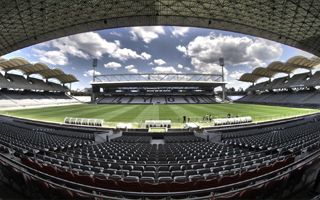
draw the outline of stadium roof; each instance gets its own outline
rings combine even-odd
[[[108,88],[127,87],[198,87],[213,88],[221,86],[227,84],[223,82],[212,81],[208,82],[209,81],[119,81],[117,82],[99,82],[91,83],[92,85],[96,85],[101,87],[104,88]]]
[[[267,66],[267,69],[269,69],[276,72],[281,73],[285,73],[289,74],[296,69],[298,68],[289,65],[285,63],[278,61],[276,61],[271,63]]]
[[[188,73],[138,73],[136,74],[111,74],[99,75],[95,77],[95,82],[91,83],[93,85],[97,85],[101,87],[107,88],[122,87],[216,87],[221,86],[227,84],[221,81],[222,78],[221,74],[208,74],[192,73],[194,74]]]
[[[274,76],[277,72],[271,70],[267,68],[257,67],[259,68],[253,69],[255,70],[251,73],[254,75],[262,77],[266,77],[270,78]]]
[[[320,59],[318,57],[314,57],[310,59],[307,58],[302,56],[296,56],[291,58],[287,61],[287,65],[288,64],[294,67],[299,68],[312,69],[316,66],[320,64]]]
[[[3,1],[0,10],[1,15],[0,22],[0,56],[21,48],[60,37],[78,33],[101,29],[120,27],[155,25],[170,25],[212,28],[238,32],[265,38],[282,43],[307,51],[316,55],[320,55],[320,36],[319,32],[320,20],[319,16],[320,2],[312,0],[297,1],[293,0],[279,0],[275,1],[259,0],[243,0],[239,1],[227,0],[222,1],[202,0],[181,0],[177,1],[167,0],[146,0],[142,1],[132,0],[108,0],[100,1],[96,0],[88,1],[70,0],[66,1],[56,0],[34,0],[30,1]]]
[[[42,76],[47,79],[51,78],[55,78],[59,80],[60,82],[65,83],[77,82],[78,81],[74,76],[69,74],[65,74],[62,70],[58,69],[51,69],[45,64],[41,63],[37,63],[33,64],[29,62],[23,58],[13,58],[8,60],[0,58],[0,69],[6,71],[6,72],[12,70],[19,70],[23,72],[24,74],[28,75],[35,74],[39,74]]]
[[[261,76],[258,76],[250,73],[246,73],[242,75],[239,80],[245,82],[252,82],[252,83],[257,81],[257,80],[261,78]]]
[[[259,79],[263,77],[271,78],[275,75],[279,73],[285,73],[289,74],[293,72],[295,70],[299,68],[311,70],[317,68],[320,64],[320,58],[318,57],[314,57],[309,59],[305,57],[301,56],[294,56],[284,63],[279,61],[276,61],[271,63],[265,68],[259,67],[255,69],[252,73],[246,73],[241,76],[239,80],[245,82],[255,82]]]

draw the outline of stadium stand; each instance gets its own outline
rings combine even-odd
[[[92,102],[99,104],[207,104],[225,101],[218,93],[215,89],[226,84],[227,83],[221,81],[222,76],[218,74],[192,73],[187,74],[181,73],[139,73],[135,74],[106,74],[97,76],[94,82],[91,83],[93,93],[92,95],[93,99]]]
[[[0,63],[0,70],[4,72],[4,76],[0,71],[0,107],[5,108],[23,107],[34,106],[54,105],[75,103],[79,103],[78,100],[66,94],[69,90],[64,84],[78,81],[73,75],[67,74],[58,69],[51,69],[46,65],[42,63],[38,63],[32,64],[22,58],[13,58],[8,60],[2,59]],[[34,74],[40,74],[45,81],[29,76]],[[19,70],[24,74],[22,75],[8,73],[12,70]],[[60,81],[61,84],[48,81],[49,78],[54,78]]]
[[[13,91],[1,91],[0,94],[0,107],[6,108],[15,107],[23,107],[34,106],[55,105],[64,104],[79,103],[79,101],[63,93],[53,93],[35,92]]]
[[[317,153],[319,154],[320,124],[318,115],[294,120],[288,120],[276,126],[270,124],[260,128],[259,126],[250,128],[227,129],[221,132],[222,136],[221,142],[208,141],[189,132],[176,132],[166,133],[163,144],[151,144],[152,137],[145,132],[127,132],[109,141],[98,143],[94,142],[93,132],[86,133],[77,128],[73,131],[66,130],[62,127],[58,128],[48,127],[44,124],[38,124],[1,117],[0,130],[1,171],[5,170],[7,178],[12,181],[21,181],[26,191],[36,189],[38,195],[60,196],[65,198],[81,196],[85,190],[86,199],[95,195],[103,195],[107,199],[146,197],[154,198],[169,197],[182,198],[197,197],[216,198],[229,196],[230,192],[239,191],[238,195],[242,197],[248,197],[257,187],[268,188],[268,193],[264,192],[255,195],[270,195],[274,189],[271,185],[281,182],[283,190],[294,181],[300,181],[297,175],[311,167],[312,156]],[[4,163],[6,157],[2,153],[16,157],[10,162]],[[19,168],[15,168],[9,163],[19,164]],[[303,165],[303,171],[299,171]]]
[[[168,96],[151,96],[147,95],[149,96],[132,96],[128,97],[124,96],[114,96],[102,97],[97,100],[96,103],[101,104],[200,104],[217,103],[222,101],[222,100],[214,96],[197,95],[191,96],[176,96],[172,95]]]
[[[319,107],[320,105],[319,86],[320,88],[319,76],[320,78],[320,70],[312,74],[311,70],[316,68],[320,64],[319,58],[314,58],[308,59],[301,56],[297,56],[289,59],[286,63],[278,62],[274,62],[270,64],[265,68],[260,68],[264,71],[272,74],[272,76],[268,76],[254,71],[250,74],[244,74],[240,79],[240,81],[255,83],[258,79],[265,77],[269,78],[270,80],[254,84],[247,89],[247,95],[237,100],[238,102],[247,103],[267,104],[282,105],[304,107]],[[295,74],[290,78],[290,73],[299,68],[308,70],[310,72]],[[273,79],[273,80],[270,79],[277,73],[287,73],[288,76]]]
[[[289,106],[304,107],[319,107],[320,105],[320,96],[319,91],[305,91],[291,92],[285,91],[287,92],[267,92],[260,94],[250,94],[245,96],[238,100],[236,102],[249,103],[264,104]]]

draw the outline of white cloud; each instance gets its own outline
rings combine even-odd
[[[259,38],[255,39],[247,37],[239,37],[224,35],[215,36],[213,35],[209,35],[207,36],[198,36],[187,45],[187,47],[179,46],[178,45],[177,49],[182,52],[186,55],[191,58],[191,64],[195,67],[195,71],[202,73],[221,73],[221,68],[218,63],[219,57],[224,57],[226,66],[248,65],[254,68],[257,67],[266,65],[266,63],[279,58],[282,54],[282,48],[280,44],[270,41]],[[226,69],[225,74],[229,73]]]
[[[114,40],[115,43],[119,46],[121,46],[121,44],[119,40]]]
[[[150,43],[153,40],[158,38],[160,34],[165,34],[165,31],[163,27],[161,26],[146,26],[144,27],[134,27],[130,28],[130,33],[132,37],[130,37],[134,40],[141,39],[146,43]]]
[[[129,65],[124,67],[126,68],[124,69],[129,69],[127,70],[132,69],[136,67],[133,65]]]
[[[104,64],[105,69],[106,68],[108,68],[115,69],[120,68],[122,65],[120,63],[114,62],[110,62],[106,64]]]
[[[37,53],[36,55],[39,59],[50,64],[57,63],[60,65],[67,65],[68,61],[67,55],[70,55],[88,60],[94,58],[102,58],[106,54],[113,58],[117,59],[121,61],[125,61],[129,59],[138,59],[147,60],[151,58],[151,55],[145,52],[139,53],[131,49],[126,48],[122,48],[119,40],[112,42],[108,41],[100,36],[98,33],[92,32],[87,32],[58,39],[47,42],[46,45],[38,45],[33,49]],[[45,55],[43,53],[39,53],[42,47],[50,47],[58,50],[50,51]]]
[[[158,65],[163,65],[167,63],[163,60],[161,59],[160,59],[156,59],[155,58],[154,63]]]
[[[177,50],[181,52],[185,55],[187,55],[187,48],[183,46],[180,45],[176,47]]]
[[[153,71],[156,73],[182,73],[179,71],[177,71],[174,67],[170,66],[158,66],[154,68],[153,67]]]
[[[144,60],[149,60],[152,56],[149,54],[145,52],[142,52],[141,55]]]
[[[59,51],[47,51],[35,48],[33,48],[32,51],[33,51],[35,56],[38,57],[39,61],[49,64],[54,65],[65,65],[68,63],[68,59],[66,55],[63,52]]]
[[[179,64],[178,63],[177,68],[182,69],[183,69],[183,65]]]
[[[173,27],[172,34],[173,36],[178,37],[182,37],[188,32],[190,28],[188,27],[175,27],[177,26]]]
[[[83,75],[83,76],[88,77],[92,77],[93,75],[93,70],[90,70],[86,71]],[[98,71],[95,71],[95,75],[100,75],[102,74]]]
[[[133,73],[138,73],[138,69],[136,69],[134,65],[127,65],[129,66],[125,66],[125,69],[129,70],[128,71],[128,72]]]
[[[189,67],[185,67],[186,70],[189,71],[192,69]]]
[[[138,69],[134,68],[132,69],[127,70],[132,73],[138,73]]]
[[[73,35],[55,40],[52,41],[51,44],[53,47],[57,48],[65,53],[78,57],[86,59],[90,59],[91,57],[100,58],[105,54],[109,54],[112,55],[116,50],[120,48],[119,43],[115,42],[110,42],[101,37],[98,33],[92,32],[86,32],[88,33],[76,34],[78,35]]]
[[[109,35],[112,35],[120,37],[122,36],[122,34],[118,32],[114,31],[113,31],[109,33],[111,34]]]
[[[122,61],[125,61],[129,59],[138,59],[138,58],[143,60],[147,60],[146,59],[144,56],[146,56],[146,54],[144,51],[142,56],[142,53],[141,55],[137,54],[138,53],[130,49],[126,48],[119,48],[111,55],[110,56],[118,59]]]
[[[234,79],[238,80],[242,75],[243,74],[246,72],[242,71],[235,71],[231,73],[230,72],[229,78],[230,76],[233,80]]]

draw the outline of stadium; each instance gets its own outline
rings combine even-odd
[[[1,10],[0,28],[0,199],[7,199],[225,199],[320,199],[320,92],[320,57],[319,14],[320,4],[315,1],[164,1],[76,1],[37,0],[27,1],[4,2]],[[95,56],[99,59],[86,55],[82,48],[74,49],[84,42],[87,49],[94,48],[89,38],[83,38],[71,42],[66,39],[61,43],[55,39],[85,32],[124,27],[150,26],[154,25],[196,27],[229,31],[263,38],[294,47],[313,54],[313,56],[296,55],[262,64],[241,74],[236,81],[247,85],[244,91],[235,92],[228,89],[227,64],[231,58],[225,55],[216,59],[203,59],[220,69],[216,71],[188,69],[182,65],[175,70],[154,72],[138,70],[133,64],[123,67],[120,63],[110,62],[103,66],[119,73],[101,73],[98,64],[105,53],[108,60],[117,59],[124,62],[133,58],[151,65],[160,64],[151,69],[164,69],[165,60],[156,59],[150,63],[150,55],[145,52],[139,54],[121,46],[124,41],[109,42],[93,35],[104,44]],[[76,71],[81,69],[83,62],[79,57],[92,61],[92,70],[81,77]],[[68,52],[80,67],[74,69],[54,67],[66,65],[69,58],[64,57]],[[151,41],[159,36],[150,35],[139,48],[151,49]],[[71,89],[81,81],[91,87],[81,92]],[[18,56],[24,48],[31,46],[33,55]],[[139,35],[131,30],[131,43],[138,44]],[[206,43],[195,47],[196,55],[200,54]],[[258,61],[259,54],[250,54],[250,60]],[[196,66],[201,60],[190,57],[190,61]],[[184,34],[170,36],[173,43]],[[236,51],[235,46],[226,50],[232,54]],[[166,46],[159,49],[165,53],[170,52]],[[123,37],[120,33],[110,32],[115,37]],[[121,67],[132,73],[119,72]],[[185,52],[181,57],[195,56]],[[52,64],[53,57],[61,64]],[[177,50],[187,52],[180,46]],[[157,30],[159,35],[166,33]],[[194,39],[189,48],[196,43]],[[55,50],[48,48],[52,44]]]

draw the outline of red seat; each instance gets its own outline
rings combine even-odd
[[[119,180],[118,183],[120,189],[124,191],[130,191],[137,192],[141,192],[142,190],[139,182],[129,182],[121,180]]]
[[[219,182],[217,178],[213,179],[207,180],[199,180],[195,182],[194,187],[196,189],[202,189],[211,188],[219,186]]]
[[[242,181],[246,180],[251,179],[257,176],[257,170],[253,170],[251,171],[246,171],[240,175],[239,179],[237,180]]]
[[[57,173],[58,177],[66,180],[73,181],[73,182],[75,181],[74,176],[74,174],[72,172],[59,169],[58,168]]]
[[[257,172],[257,176],[258,176],[271,172],[273,170],[272,166],[264,166],[260,168],[259,168]]]
[[[194,189],[193,184],[194,186],[194,182],[174,182],[170,183],[168,187],[169,187],[169,191],[172,192],[187,191],[192,190]]]
[[[141,183],[141,185],[142,191],[147,192],[168,192],[168,183],[163,182],[161,183],[153,183],[143,182],[145,183]]]
[[[115,190],[120,188],[119,187],[116,181],[110,179],[106,179],[98,177],[95,177],[95,186],[98,187],[107,189],[111,189]]]
[[[286,165],[288,165],[294,162],[295,161],[295,157],[294,156],[290,156],[284,161],[286,161]]]
[[[46,173],[53,176],[57,176],[58,175],[56,167],[54,167],[50,165],[43,165],[42,168],[42,172]]]
[[[238,182],[239,178],[239,174],[235,174],[237,175],[225,176],[224,176],[219,180],[219,184],[222,185],[228,185],[233,183]]]
[[[81,184],[94,186],[95,185],[94,180],[91,176],[87,175],[82,175],[74,174],[74,178],[75,182],[81,183]]]

